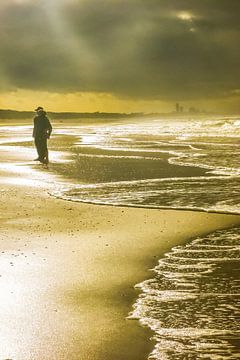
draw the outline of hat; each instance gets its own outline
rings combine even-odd
[[[43,110],[43,107],[40,106],[36,108],[35,111]]]

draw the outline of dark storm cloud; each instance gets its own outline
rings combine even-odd
[[[227,96],[240,88],[239,64],[240,4],[239,0],[127,0],[93,0],[28,1],[17,2],[13,0],[0,4],[0,28],[0,72],[5,86],[61,92],[82,91],[90,91],[111,92],[121,96],[166,99],[188,99],[193,98]]]

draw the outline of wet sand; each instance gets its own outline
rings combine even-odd
[[[150,340],[151,334],[149,330],[141,327],[137,321],[126,319],[139,292],[133,286],[153,275],[149,271],[165,253],[177,244],[184,243],[192,238],[212,231],[240,224],[240,216],[201,213],[197,212],[127,208],[93,205],[69,202],[52,197],[48,194],[46,185],[55,186],[48,173],[49,182],[41,182],[45,172],[32,172],[31,168],[38,168],[30,161],[34,156],[34,149],[22,153],[19,147],[16,152],[2,151],[0,157],[0,232],[1,236],[0,249],[0,317],[1,321],[0,334],[0,359],[27,360],[146,360],[154,345]]]
[[[152,275],[147,271],[156,263],[159,258],[173,246],[201,234],[240,223],[240,217],[236,216],[179,211],[166,211],[100,206],[68,202],[51,197],[46,191],[38,188],[4,184],[1,188],[0,197],[1,215],[0,226],[1,230],[0,285],[1,290],[0,307],[1,316],[0,339],[0,358],[22,360],[71,360],[124,360],[145,360],[154,345],[149,340],[151,335],[148,330],[140,327],[138,322],[126,318],[137,295],[134,285]]]

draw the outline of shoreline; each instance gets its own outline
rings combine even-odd
[[[85,204],[96,206],[109,206],[115,208],[115,207],[128,208],[146,209],[153,210],[177,211],[186,212],[195,212],[211,214],[230,215],[240,216],[240,212],[222,211],[213,210],[209,210],[201,208],[196,208],[178,207],[172,208],[174,207],[160,206],[147,205],[123,204],[119,204],[99,202],[87,201],[81,200],[77,200],[69,199],[59,195],[55,195],[50,192],[48,192],[49,195],[60,200]]]
[[[1,291],[0,310],[2,325],[0,332],[0,358],[26,360],[146,360],[154,346],[154,342],[150,339],[153,333],[150,329],[141,326],[139,321],[127,318],[141,290],[133,287],[152,276],[150,271],[164,255],[174,246],[186,243],[192,239],[214,231],[240,225],[240,215],[191,209],[178,209],[90,203],[81,201],[73,201],[52,195],[48,192],[54,188],[54,178],[64,184],[64,176],[34,165],[31,160],[35,150],[23,147],[21,153],[7,151],[7,167],[1,169],[0,176],[1,189],[0,194],[0,229],[1,233],[0,262],[0,287]],[[54,154],[58,160],[64,154],[61,147],[59,153]],[[5,153],[0,158],[6,162]]]
[[[0,305],[2,316],[1,343],[4,347],[0,351],[1,357],[22,360],[87,360],[146,360],[154,345],[150,338],[152,333],[149,329],[141,327],[138,321],[126,319],[139,293],[133,286],[150,277],[149,271],[166,252],[176,245],[185,243],[192,238],[220,229],[240,225],[240,215],[212,214],[194,211],[161,210],[86,204],[77,202],[62,201],[47,194],[46,189],[4,184],[0,193],[1,201],[1,270],[0,285],[3,290]]]

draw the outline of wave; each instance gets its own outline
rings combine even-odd
[[[74,134],[76,140],[71,150],[75,155],[75,161],[72,165],[76,169],[70,173],[86,182],[91,178],[94,184],[71,185],[66,189],[57,191],[53,194],[66,200],[121,206],[190,210],[240,214],[240,203],[239,186],[240,176],[239,159],[240,151],[238,151],[240,122],[239,117],[218,117],[220,118],[196,119],[167,119],[138,122],[113,124],[101,126],[64,127],[64,134]],[[171,165],[186,169],[179,173],[180,177],[176,178],[166,175],[171,174],[176,170],[164,167],[164,161]],[[203,170],[204,176],[190,176],[194,169]],[[127,173],[123,175],[124,168],[129,172],[129,178]],[[148,179],[150,170],[153,179]],[[186,173],[186,177],[181,177],[182,173]],[[135,180],[138,176],[142,179]],[[160,179],[161,173],[164,178]],[[123,179],[128,181],[117,181]]]
[[[208,177],[202,176],[200,177],[189,177],[149,179],[130,181],[107,182],[105,183],[80,185],[54,192],[53,195],[61,198],[67,200],[109,205],[153,208],[191,210],[197,210],[209,212],[229,213],[240,214],[240,197],[239,190],[240,178],[236,176],[210,176]],[[231,198],[229,195],[229,187],[231,190]]]
[[[129,315],[129,319],[139,319],[142,324],[151,328],[154,332],[154,337],[156,344],[154,350],[148,359],[190,359],[194,360],[201,359],[236,359],[240,357],[240,327],[239,323],[240,309],[240,282],[239,278],[240,262],[240,227],[229,230],[222,230],[194,240],[185,246],[178,246],[174,248],[162,258],[154,269],[156,276],[136,286],[141,289],[142,293],[135,304],[133,312]]]

